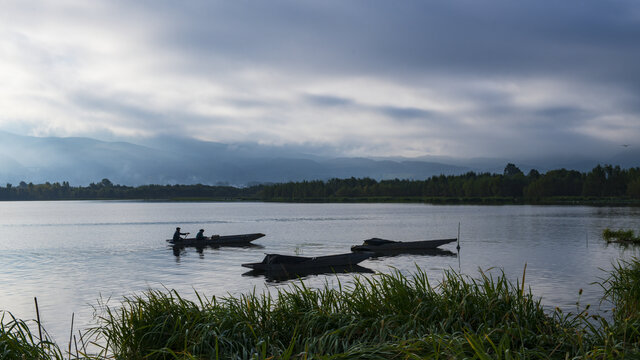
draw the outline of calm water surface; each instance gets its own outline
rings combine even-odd
[[[461,222],[461,250],[458,256],[401,256],[364,261],[361,265],[377,272],[390,272],[393,267],[407,274],[419,266],[437,283],[444,269],[453,269],[477,277],[478,270],[501,269],[513,280],[520,278],[526,263],[526,283],[545,305],[574,310],[580,288],[585,290],[579,302],[597,306],[602,290],[592,283],[604,277],[616,259],[638,256],[640,249],[605,245],[600,235],[605,227],[639,229],[640,208],[622,208],[539,206],[436,206],[417,204],[284,204],[262,203],[168,203],[83,201],[79,202],[0,202],[0,308],[24,319],[35,318],[34,297],[38,298],[43,323],[57,341],[63,343],[68,338],[72,312],[76,318],[76,328],[92,324],[93,307],[101,297],[116,306],[120,298],[152,288],[171,288],[188,297],[196,290],[208,296],[222,296],[289,286],[289,282],[268,282],[262,277],[243,276],[246,270],[240,263],[260,261],[266,252],[312,256],[348,252],[351,246],[373,236],[404,241],[456,237]],[[235,234],[261,232],[268,235],[256,241],[262,247],[205,249],[201,254],[190,248],[176,256],[165,244],[177,225],[194,234],[203,227],[207,234]],[[313,275],[304,280],[309,286],[320,287],[326,282],[336,284],[336,275]],[[339,275],[340,281],[349,281],[351,275]],[[455,243],[442,247],[455,252]]]

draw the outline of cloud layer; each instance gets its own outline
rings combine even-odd
[[[602,2],[598,1],[448,1],[436,2],[332,1],[208,2],[58,1],[54,3],[27,1],[3,2],[0,20],[0,129],[28,135],[90,136],[102,139],[131,139],[169,135],[192,136],[202,140],[332,148],[335,155],[362,156],[412,156],[433,155],[462,156],[592,155],[618,152],[623,144],[640,145],[640,46],[640,5],[633,1]]]

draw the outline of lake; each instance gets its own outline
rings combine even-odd
[[[195,290],[208,296],[221,296],[288,287],[291,281],[272,282],[262,277],[246,276],[241,263],[261,261],[265,252],[311,256],[348,252],[350,247],[372,237],[406,241],[456,237],[460,223],[460,254],[445,256],[398,256],[363,261],[361,265],[376,272],[389,272],[395,269],[408,274],[418,266],[427,272],[434,284],[441,280],[443,270],[452,269],[477,278],[480,269],[493,272],[503,270],[512,280],[521,279],[526,264],[526,283],[546,306],[575,310],[579,289],[585,289],[579,302],[597,307],[601,293],[600,287],[592,283],[604,277],[617,259],[638,256],[640,249],[605,244],[600,235],[604,228],[629,228],[639,231],[640,208],[563,206],[448,206],[418,204],[329,204],[136,202],[132,201],[71,201],[67,202],[0,202],[0,287],[0,308],[22,319],[35,319],[34,297],[37,297],[43,324],[59,344],[68,341],[72,313],[75,313],[75,329],[92,325],[93,307],[100,297],[115,306],[122,297],[153,288],[176,289],[182,296],[191,297]],[[253,242],[261,246],[247,248],[187,249],[176,256],[164,240],[170,238],[176,226],[194,234],[203,227],[206,235],[263,232],[266,236]],[[314,275],[304,278],[309,287],[348,282],[352,274]],[[456,254],[455,243],[441,247]]]

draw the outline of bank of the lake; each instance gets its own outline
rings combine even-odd
[[[640,199],[636,199],[624,197],[617,198],[607,197],[600,198],[596,197],[584,197],[580,196],[570,197],[565,196],[541,198],[533,200],[515,197],[425,197],[417,196],[413,197],[405,196],[394,197],[388,196],[386,197],[330,197],[316,198],[312,197],[306,198],[284,198],[258,199],[261,201],[270,202],[293,203],[420,203],[436,205],[565,205],[588,206],[621,206],[640,207]],[[224,201],[220,199],[194,198],[180,198],[176,199],[168,199],[171,201]],[[241,198],[236,201],[250,201],[251,199]]]
[[[2,261],[0,304],[19,318],[28,319],[34,316],[34,297],[38,298],[42,323],[58,343],[64,343],[68,337],[71,318],[74,314],[76,330],[92,326],[93,307],[99,297],[115,299],[152,290],[173,289],[190,300],[194,300],[193,288],[212,297],[239,296],[253,290],[275,292],[288,286],[288,282],[274,282],[266,277],[248,275],[239,264],[261,261],[265,252],[293,255],[318,256],[348,252],[351,246],[373,237],[405,241],[456,237],[459,223],[461,227],[461,250],[457,252],[455,244],[443,245],[443,253],[435,255],[411,255],[365,260],[360,265],[376,273],[388,274],[395,269],[408,276],[418,266],[435,282],[439,281],[443,271],[450,269],[474,277],[480,269],[497,277],[501,269],[515,283],[527,266],[526,284],[546,308],[573,312],[578,293],[582,288],[581,303],[591,305],[591,312],[600,313],[601,288],[593,283],[619,259],[629,259],[640,254],[637,248],[606,243],[602,238],[602,229],[637,229],[640,209],[631,207],[540,206],[518,205],[456,205],[332,203],[161,202],[113,201],[26,202],[0,202],[0,254]],[[199,252],[194,249],[174,252],[165,243],[177,225],[191,234],[204,227],[206,233],[223,235],[261,232],[267,235],[255,241],[256,248],[206,248]],[[351,274],[323,274],[304,277],[308,288],[321,289],[327,282],[332,288],[351,279]],[[377,276],[364,273],[363,278]]]
[[[603,289],[603,300],[613,307],[611,318],[589,314],[589,307],[578,304],[575,313],[564,313],[559,309],[545,311],[540,302],[526,287],[526,272],[522,274],[522,281],[513,283],[503,274],[493,276],[482,273],[474,279],[448,270],[437,284],[419,269],[407,276],[397,271],[368,278],[356,277],[339,287],[309,288],[302,282],[296,282],[276,294],[252,292],[235,297],[210,297],[197,293],[197,301],[188,300],[175,291],[153,290],[125,298],[122,305],[114,307],[106,305],[98,310],[99,325],[70,340],[68,348],[34,335],[24,321],[14,318],[0,329],[0,352],[6,360],[37,359],[248,359],[353,359],[459,358],[478,359],[506,358],[511,359],[604,359],[635,358],[640,355],[640,260],[621,261],[600,283]]]

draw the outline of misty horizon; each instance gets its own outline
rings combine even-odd
[[[613,157],[590,158],[585,156],[509,158],[473,158],[435,157],[424,156],[415,158],[397,157],[353,157],[337,156],[321,149],[287,146],[264,146],[250,143],[234,144],[213,143],[184,138],[174,138],[170,141],[166,138],[146,139],[145,143],[108,142],[82,137],[38,137],[22,136],[0,131],[0,184],[26,182],[40,183],[69,181],[72,185],[87,185],[107,178],[115,183],[125,185],[168,184],[195,184],[245,186],[249,184],[312,180],[326,180],[333,178],[367,177],[378,180],[393,179],[423,179],[440,175],[459,175],[471,171],[478,173],[501,173],[507,163],[514,163],[526,173],[532,169],[542,172],[563,168],[587,171],[599,164],[620,165],[625,168],[638,166],[639,152],[632,148],[625,148]]]

